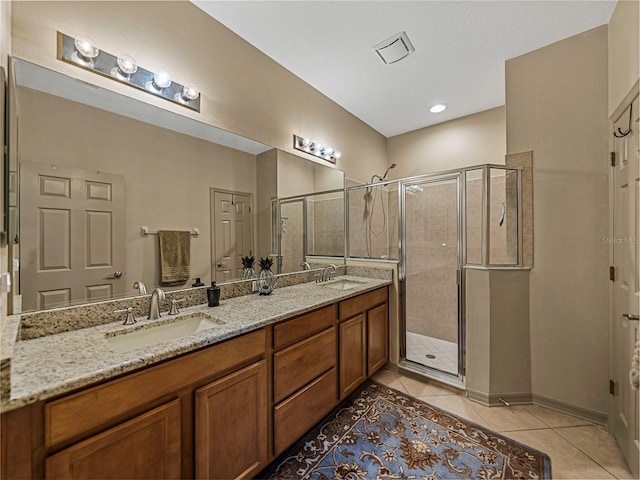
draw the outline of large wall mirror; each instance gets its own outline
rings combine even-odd
[[[320,238],[323,225],[341,224],[344,180],[343,172],[276,149],[16,58],[12,62],[9,102],[10,119],[9,226],[10,250],[14,265],[13,313],[65,306],[140,294],[140,282],[150,289],[160,285],[160,252],[158,230],[190,231],[190,279],[174,288],[190,287],[196,276],[204,281],[233,281],[241,277],[241,256],[278,256],[288,271],[302,270],[306,258],[281,258],[300,254],[274,248],[272,201],[278,197],[310,197],[309,204],[332,204],[317,215],[314,235]],[[345,259],[341,241],[333,248],[321,249],[329,264]],[[316,197],[316,193],[331,192],[327,197]],[[340,219],[324,218],[335,213]]]

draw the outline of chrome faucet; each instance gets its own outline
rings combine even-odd
[[[311,270],[311,267],[309,263],[305,261],[300,263],[300,267],[304,269],[302,270]]]
[[[163,290],[159,287],[154,289],[151,295],[149,313],[147,318],[151,320],[157,319],[161,317],[159,301],[165,300],[165,294]]]
[[[337,271],[337,269],[336,265],[332,264],[330,264],[323,269],[322,278],[322,282],[333,279]]]
[[[139,290],[139,294],[142,295],[146,295],[147,293],[146,287],[144,283],[141,281],[137,281],[133,284],[133,288],[137,288]]]

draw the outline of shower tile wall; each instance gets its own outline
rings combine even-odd
[[[329,256],[340,256],[344,255],[344,203],[342,198],[320,200],[309,202],[307,212],[309,229],[308,230],[308,253],[312,255]]]
[[[517,192],[516,173],[507,171],[506,174],[494,176],[491,180],[489,228],[490,242],[489,263],[495,265],[517,264]],[[482,264],[482,198],[483,182],[480,178],[466,181],[466,214],[467,248],[467,264]],[[502,212],[502,202],[505,202],[506,213],[502,227],[499,223]]]
[[[285,273],[299,271],[300,269],[299,265],[304,259],[303,236],[304,225],[303,222],[303,206],[302,202],[294,202],[281,205],[281,221],[284,221],[284,226],[282,234],[281,247],[282,262],[280,272]]]
[[[386,228],[382,228],[385,224],[380,204],[380,196],[376,201],[375,210],[372,217],[373,231],[382,231],[381,235],[375,235],[368,232],[367,217],[372,207],[372,196],[367,196],[365,188],[349,191],[349,256],[356,257],[387,258],[398,259],[398,212],[397,185],[392,184],[384,186],[377,187],[379,195],[383,195],[386,218]],[[370,252],[366,245],[370,238]]]
[[[421,185],[422,191],[407,194],[406,202],[407,214],[407,331],[452,342],[458,342],[458,293],[456,281],[458,216],[457,211],[457,189],[455,183],[430,186],[426,184]]]

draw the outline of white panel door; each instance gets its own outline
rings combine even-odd
[[[213,261],[212,270],[215,281],[222,282],[242,278],[242,266],[241,257],[250,255],[253,248],[253,238],[252,197],[248,194],[218,191],[212,190],[211,198],[212,228],[212,257]]]
[[[21,288],[23,311],[58,307],[80,302],[108,299],[123,293],[125,289],[124,274],[125,249],[124,240],[124,176],[32,162],[20,161],[21,201],[20,236],[21,256]]]
[[[640,222],[640,144],[639,117],[640,107],[637,96],[632,103],[633,116],[631,122],[632,133],[622,138],[614,137],[613,142],[616,155],[616,164],[613,168],[613,237],[610,241],[613,249],[613,261],[616,271],[613,289],[613,372],[615,384],[612,409],[613,414],[610,420],[610,430],[616,438],[627,461],[636,479],[639,474],[639,392],[631,387],[629,375],[634,348],[638,337],[638,316],[640,308],[640,272],[639,268],[640,250],[639,236]],[[627,131],[629,127],[629,107],[614,124],[615,130]]]

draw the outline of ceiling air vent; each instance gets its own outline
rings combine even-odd
[[[406,33],[403,31],[381,42],[373,47],[376,52],[385,64],[392,64],[406,57],[415,51],[415,50]]]

